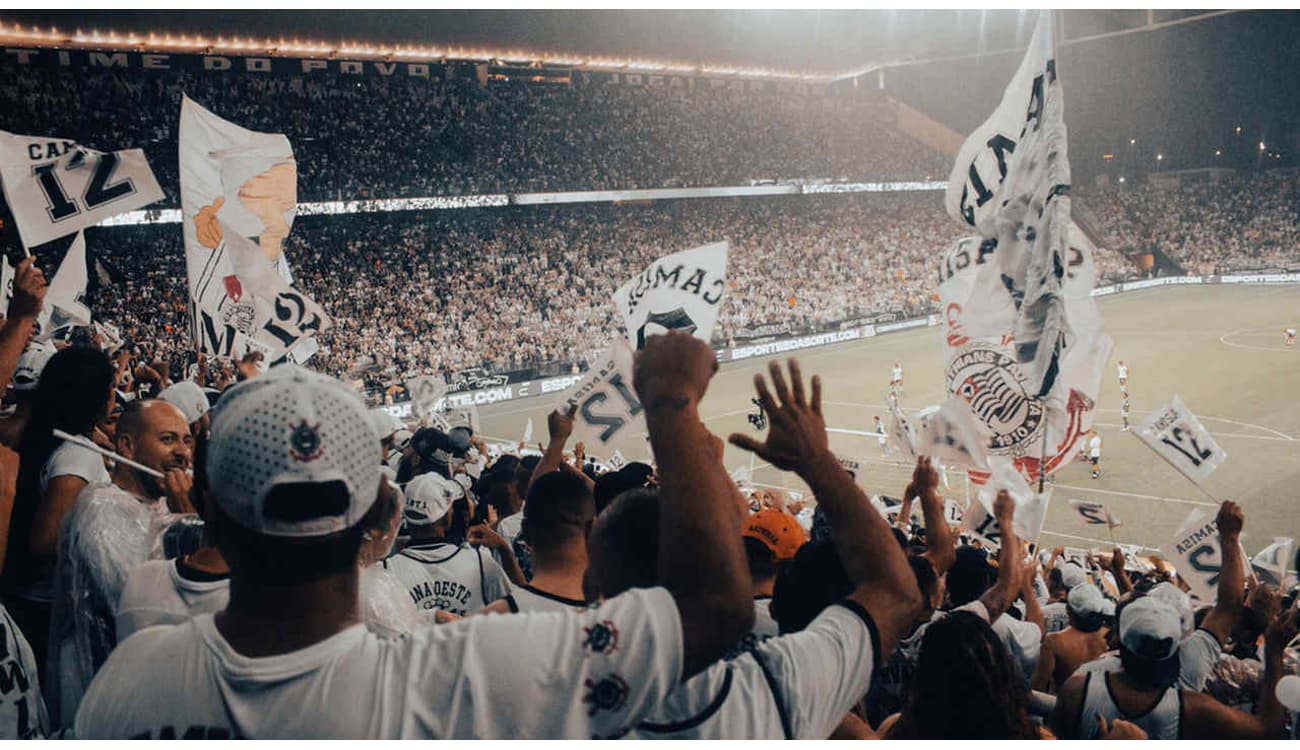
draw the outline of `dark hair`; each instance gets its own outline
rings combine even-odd
[[[901,549],[905,552],[908,550],[908,537],[902,530],[896,527],[892,527],[891,530]]]
[[[947,573],[947,589],[950,604],[955,607],[963,605],[979,598],[995,581],[995,571],[988,563],[986,554],[982,549],[964,545],[957,548],[953,565]]]
[[[613,597],[629,589],[651,587],[658,582],[659,510],[658,489],[642,488],[620,494],[597,519],[589,539],[589,563],[584,580],[584,592],[589,602],[602,597]]]
[[[594,491],[595,506],[597,514],[602,513],[611,502],[622,493],[645,486],[652,472],[652,468],[642,462],[632,462],[617,471],[605,473],[596,479]]]
[[[774,553],[765,543],[752,537],[746,536],[743,541],[749,572],[752,580],[767,580],[775,577],[779,568]]]
[[[769,607],[770,614],[777,622],[781,634],[803,630],[826,607],[852,593],[853,587],[832,542],[825,540],[806,542],[796,553],[794,558],[780,567],[775,581],[773,598]]]
[[[62,442],[52,431],[57,428],[74,435],[88,434],[108,413],[108,399],[116,371],[109,357],[97,349],[75,346],[60,350],[51,357],[42,372],[31,399],[30,417],[17,447],[20,459],[14,507],[6,556],[5,577],[31,575],[15,568],[21,558],[12,555],[25,556],[29,548],[29,536],[37,505],[41,502],[40,479],[50,457]]]
[[[355,569],[364,531],[375,527],[376,502],[366,517],[348,529],[323,537],[293,538],[264,535],[245,528],[222,511],[214,502],[207,520],[211,529],[210,536],[228,563],[234,576],[248,575],[261,583],[275,585],[292,585],[306,583]],[[297,483],[277,485],[268,492],[267,503],[285,507],[316,505],[335,505],[348,502],[348,487],[342,480],[320,483]]]
[[[893,739],[1038,739],[1039,733],[1026,710],[1026,697],[1019,669],[998,636],[982,618],[960,610],[929,624],[924,635],[916,668],[912,674],[911,689],[900,717],[890,734]]]
[[[924,601],[928,604],[938,585],[938,577],[930,560],[920,555],[913,555],[908,557],[908,562],[917,583],[918,589]]]
[[[562,547],[567,541],[584,536],[588,523],[595,518],[594,500],[587,484],[579,475],[563,469],[545,474],[532,483],[523,507],[522,533],[533,551],[543,558],[549,553]]]
[[[1063,573],[1059,567],[1053,567],[1049,573],[1047,583],[1049,594],[1054,596],[1058,593],[1064,593],[1068,594],[1068,588],[1065,584],[1063,578]]]

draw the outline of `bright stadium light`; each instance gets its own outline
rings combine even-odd
[[[1259,143],[1259,149],[1260,151],[1264,151],[1266,147],[1264,142],[1262,141],[1260,142]]]
[[[1163,154],[1159,153],[1158,153],[1156,157],[1157,162],[1158,161],[1162,161],[1163,159]]]
[[[1136,141],[1136,139],[1135,138],[1131,138],[1130,141],[1130,145],[1135,145]]]

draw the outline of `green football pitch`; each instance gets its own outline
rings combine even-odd
[[[1300,326],[1300,286],[1222,286],[1159,287],[1100,299],[1105,327],[1117,342],[1104,381],[1095,427],[1103,440],[1102,477],[1094,480],[1085,462],[1077,460],[1059,472],[1041,541],[1044,546],[1108,547],[1105,527],[1084,525],[1065,501],[1074,498],[1102,502],[1124,524],[1113,531],[1116,542],[1154,548],[1166,543],[1192,510],[1214,514],[1214,502],[1122,428],[1115,360],[1124,359],[1130,367],[1128,386],[1134,424],[1177,393],[1227,452],[1227,460],[1204,485],[1214,498],[1238,500],[1246,511],[1245,546],[1252,555],[1278,535],[1300,539],[1300,346],[1284,347],[1283,328]],[[898,360],[906,370],[901,402],[908,412],[941,401],[943,390],[940,328],[923,328],[795,353],[807,377],[816,372],[822,376],[824,407],[832,448],[838,455],[862,458],[868,466],[866,485],[870,493],[900,495],[911,471],[893,456],[884,456],[875,436],[865,436],[875,414],[889,422],[884,402],[892,364]],[[745,416],[752,411],[752,378],[769,360],[757,359],[722,365],[700,409],[709,429],[723,437],[734,431],[754,433]],[[536,439],[545,439],[545,414],[556,402],[540,399],[481,408],[481,428],[488,438],[518,441],[529,418],[534,419]],[[759,463],[752,474],[755,483],[799,491],[806,490],[796,478]],[[957,471],[947,471],[948,494],[965,500],[967,485]],[[750,456],[728,445],[725,461],[730,470],[750,465]],[[622,448],[629,459],[644,457],[645,449],[634,446]]]

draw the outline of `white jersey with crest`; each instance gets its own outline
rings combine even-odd
[[[847,601],[826,608],[805,630],[766,640],[736,659],[720,661],[685,682],[625,735],[634,739],[707,739],[711,740],[782,739],[824,740],[829,737],[851,707],[867,693],[876,663],[880,663],[878,632],[869,614],[855,602]]]
[[[426,610],[431,620],[438,609],[462,616],[474,612],[509,594],[510,588],[508,578],[500,566],[486,550],[465,545],[458,545],[442,542],[413,544],[384,562],[384,566],[399,579],[418,608]]]
[[[665,588],[631,590],[592,610],[463,619],[395,639],[383,639],[358,624],[304,649],[273,657],[251,658],[236,652],[215,627],[212,615],[200,615],[180,625],[145,629],[119,645],[89,688],[76,719],[77,738],[436,739],[517,738],[584,739],[609,735],[640,720],[680,684],[683,662],[683,634],[675,601]]]

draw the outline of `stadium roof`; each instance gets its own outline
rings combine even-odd
[[[373,11],[44,11],[6,11],[0,15],[0,40],[46,47],[128,48],[364,58],[462,59],[688,73],[735,74],[830,80],[883,66],[943,57],[985,54],[1024,47],[1031,32],[1034,10],[699,10]],[[1065,42],[1152,30],[1220,15],[1223,11],[1069,10],[1060,12]]]

